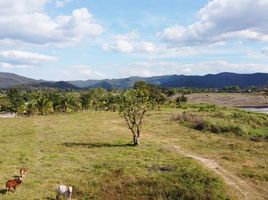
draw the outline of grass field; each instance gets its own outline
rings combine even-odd
[[[246,138],[220,134],[202,133],[172,120],[171,117],[174,113],[181,112],[176,109],[165,109],[161,111],[154,111],[145,121],[141,146],[135,147],[129,144],[132,138],[124,122],[117,113],[107,112],[83,112],[66,115],[39,116],[28,118],[0,119],[0,199],[16,199],[20,200],[43,199],[55,199],[55,188],[59,182],[74,186],[74,199],[194,199],[240,199],[239,195],[232,186],[225,184],[223,178],[207,168],[199,162],[174,150],[171,146],[179,146],[186,151],[213,160],[242,180],[248,185],[255,199],[268,199],[268,146],[267,142],[254,143]],[[5,181],[19,174],[19,167],[29,167],[30,173],[15,193],[5,193]]]

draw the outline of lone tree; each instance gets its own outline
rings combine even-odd
[[[130,131],[132,132],[134,145],[139,145],[140,143],[140,138],[142,125],[145,114],[152,108],[152,104],[148,96],[138,89],[132,89],[125,92],[121,95],[119,107],[119,112],[124,118]]]

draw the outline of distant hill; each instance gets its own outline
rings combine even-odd
[[[47,81],[35,80],[9,73],[0,73],[0,88],[6,88],[15,86],[20,85],[43,88],[44,87],[64,89],[82,89],[95,88],[99,87],[107,89],[118,88],[124,89],[133,87],[134,83],[138,81],[143,81],[152,84],[158,85],[162,87],[185,87],[208,88],[222,88],[226,86],[231,86],[235,85],[239,86],[243,88],[251,86],[262,87],[268,84],[268,74],[264,73],[244,74],[228,73],[210,74],[202,76],[196,76],[174,75],[159,76],[149,77],[133,77],[117,79],[91,80],[81,81],[82,80],[74,81],[57,81],[59,82]]]
[[[263,73],[247,74],[224,73],[223,73],[219,73],[221,74],[215,74],[217,75],[210,74],[203,76],[185,76],[181,75],[181,76],[174,77],[161,85],[164,87],[179,87],[183,85],[185,87],[212,88],[222,88],[225,86],[230,86],[237,85],[243,88],[251,86],[261,87],[267,85],[268,83],[268,74]]]
[[[133,87],[134,83],[138,81],[147,81],[148,78],[140,77],[128,77],[130,78],[112,79],[96,80],[78,81],[70,81],[68,82],[79,87],[84,88],[91,88],[102,87],[107,89],[110,88],[129,88]]]
[[[5,88],[12,87],[18,85],[30,84],[34,83],[38,83],[38,81],[36,80],[21,76],[11,73],[0,72],[0,88]]]
[[[78,89],[80,88],[76,86],[71,84],[71,83],[65,81],[51,82],[53,81],[38,80],[32,79],[22,76],[17,75],[12,73],[8,73],[0,72],[0,88],[8,88],[16,86],[26,87],[37,88],[49,88],[68,89]]]
[[[80,89],[80,88],[76,86],[71,84],[71,83],[65,81],[61,81],[55,82],[48,81],[39,83],[31,85],[34,87],[44,88],[43,87],[47,88],[51,88],[66,89]]]
[[[132,77],[120,79],[93,80],[81,81],[70,81],[70,83],[79,87],[87,88],[102,87],[107,89],[114,88],[128,88],[132,87],[136,81],[144,81],[148,83],[158,85],[162,87],[185,87],[208,88],[222,88],[226,86],[230,86],[237,85],[243,88],[251,86],[262,87],[268,84],[268,74],[264,73],[247,74],[243,74],[229,73],[225,72],[225,73],[214,74],[210,74],[203,76],[196,76],[174,75],[159,76],[149,77]]]

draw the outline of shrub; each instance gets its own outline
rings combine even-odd
[[[186,96],[182,95],[176,98],[176,104],[178,105],[182,105],[180,104],[185,103],[189,100],[188,99]]]
[[[200,104],[199,106],[199,110],[197,111],[210,112],[215,112],[217,109],[216,105],[204,104]]]
[[[179,121],[181,123],[185,123],[189,126],[200,131],[206,129],[207,125],[206,121],[204,119],[201,115],[199,115],[192,113],[187,112],[183,112],[182,114],[177,115],[173,115],[171,119],[174,121]]]
[[[190,127],[199,131],[208,131],[208,132],[220,134],[221,133],[233,133],[236,135],[243,135],[248,134],[248,131],[242,125],[234,123],[230,121],[218,120],[211,120],[204,118],[204,116],[189,112],[184,112],[181,114],[172,116],[172,120],[177,121],[178,121],[185,124]]]
[[[206,128],[207,131],[214,133],[230,133],[230,132],[235,134],[239,136],[243,135],[248,134],[246,130],[241,127],[241,125],[236,124],[229,122],[211,122],[211,120],[208,124],[208,126]]]

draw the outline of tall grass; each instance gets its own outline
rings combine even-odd
[[[200,131],[210,132],[212,133],[221,134],[232,133],[238,136],[247,136],[261,137],[265,140],[266,136],[268,136],[268,115],[248,112],[235,109],[231,109],[220,107],[213,105],[199,104],[201,105],[189,105],[188,107],[184,106],[183,111],[172,115],[171,119],[179,122]]]

